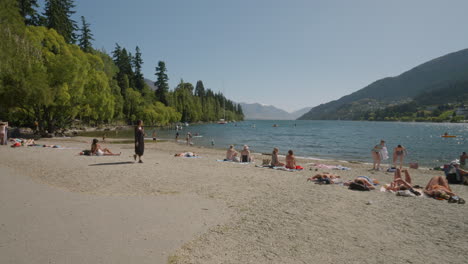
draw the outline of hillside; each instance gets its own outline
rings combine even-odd
[[[419,95],[446,87],[452,83],[457,82],[468,81],[468,49],[464,49],[432,60],[422,64],[396,77],[388,77],[377,81],[349,95],[347,95],[337,100],[326,103],[313,108],[298,119],[307,120],[328,119],[332,120],[337,119],[358,119],[365,112],[378,110],[393,104],[398,104],[408,102]]]
[[[240,103],[244,114],[245,119],[250,120],[291,120],[296,119],[291,116],[291,114],[283,110],[270,105],[265,105],[257,103]]]
[[[154,81],[144,78],[144,82],[148,85],[151,90],[156,90],[156,87],[154,85]]]
[[[296,119],[300,117],[311,110],[313,108],[311,107],[307,107],[300,109],[291,113],[290,114],[293,119]]]

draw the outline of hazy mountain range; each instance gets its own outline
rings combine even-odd
[[[416,100],[420,97],[432,94],[443,94],[443,91],[454,92],[454,84],[459,84],[468,81],[468,49],[464,49],[429,61],[418,66],[398,76],[381,79],[353,93],[336,100],[314,107],[308,112],[299,118],[304,120],[335,119],[355,119],[361,114],[367,111],[371,111]],[[460,90],[464,88],[456,88]]]
[[[311,107],[304,108],[291,113],[271,105],[266,105],[258,103],[240,103],[246,120],[294,120],[301,116],[305,113],[309,111]]]

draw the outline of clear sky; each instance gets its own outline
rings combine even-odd
[[[358,90],[380,78],[397,75],[433,58],[468,47],[468,0],[394,0],[390,1],[368,0],[316,1],[274,0],[91,0],[76,0],[76,22],[82,14],[91,25],[95,40],[93,46],[111,52],[117,43],[134,53],[135,46],[139,45],[144,59],[143,70],[145,78],[154,80],[155,67],[159,60],[165,60],[172,90],[181,79],[195,85],[197,80],[202,80],[206,88],[224,92],[227,97],[237,102],[256,102],[273,105],[289,111],[328,102]]]

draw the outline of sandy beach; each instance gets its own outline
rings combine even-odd
[[[101,144],[122,155],[114,157],[79,156],[78,152],[89,147],[91,138],[39,140],[39,144],[59,144],[66,149],[0,146],[0,263],[466,263],[468,256],[468,205],[453,204],[424,197],[402,197],[376,190],[368,192],[351,191],[340,185],[317,185],[305,180],[319,172],[327,171],[339,174],[345,181],[363,175],[378,179],[382,183],[391,182],[394,173],[370,171],[369,164],[328,161],[301,160],[297,163],[305,167],[304,171],[290,172],[257,167],[253,164],[218,162],[226,154],[221,150],[186,146],[170,142],[147,143],[142,164],[133,163],[133,144]],[[423,186],[435,175],[443,175],[443,172],[424,169],[410,170],[414,182]],[[316,169],[310,164],[315,162],[350,167],[347,171]],[[452,190],[461,197],[468,199],[468,186],[452,185]],[[201,158],[177,158],[173,154],[185,151],[195,151]],[[261,164],[262,155],[256,154],[256,163]]]

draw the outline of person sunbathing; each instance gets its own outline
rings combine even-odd
[[[307,181],[314,181],[318,184],[331,184],[335,183],[339,178],[340,180],[340,176],[336,175],[326,172],[322,173],[320,173],[315,175],[315,176],[308,178]]]
[[[366,176],[358,176],[358,177],[351,181],[345,182],[344,185],[346,186],[350,186],[353,182],[363,186],[365,186],[370,190],[371,190],[375,189],[375,185],[379,184],[379,183],[376,179],[372,179]]]
[[[111,152],[108,148],[102,148],[98,142],[99,142],[98,139],[93,139],[93,141],[91,147],[91,155],[102,156],[117,156],[121,154],[119,153],[120,154],[115,154]]]
[[[390,191],[395,192],[408,190],[412,193],[417,196],[421,196],[421,193],[415,190],[414,189],[409,171],[405,169],[401,170],[397,168],[394,174],[394,180],[388,185],[383,187],[388,191]],[[401,172],[405,172],[405,179],[403,180]]]
[[[183,153],[178,153],[173,156],[177,157],[197,157],[198,155],[193,152],[181,152]]]
[[[286,157],[286,165],[285,167],[289,169],[294,169],[301,170],[304,168],[296,164],[296,160],[292,150],[290,150],[289,149],[288,154]]]
[[[431,197],[438,199],[448,199],[453,196],[457,196],[452,191],[447,181],[444,177],[440,176],[434,176],[428,183],[424,189],[424,193]]]

